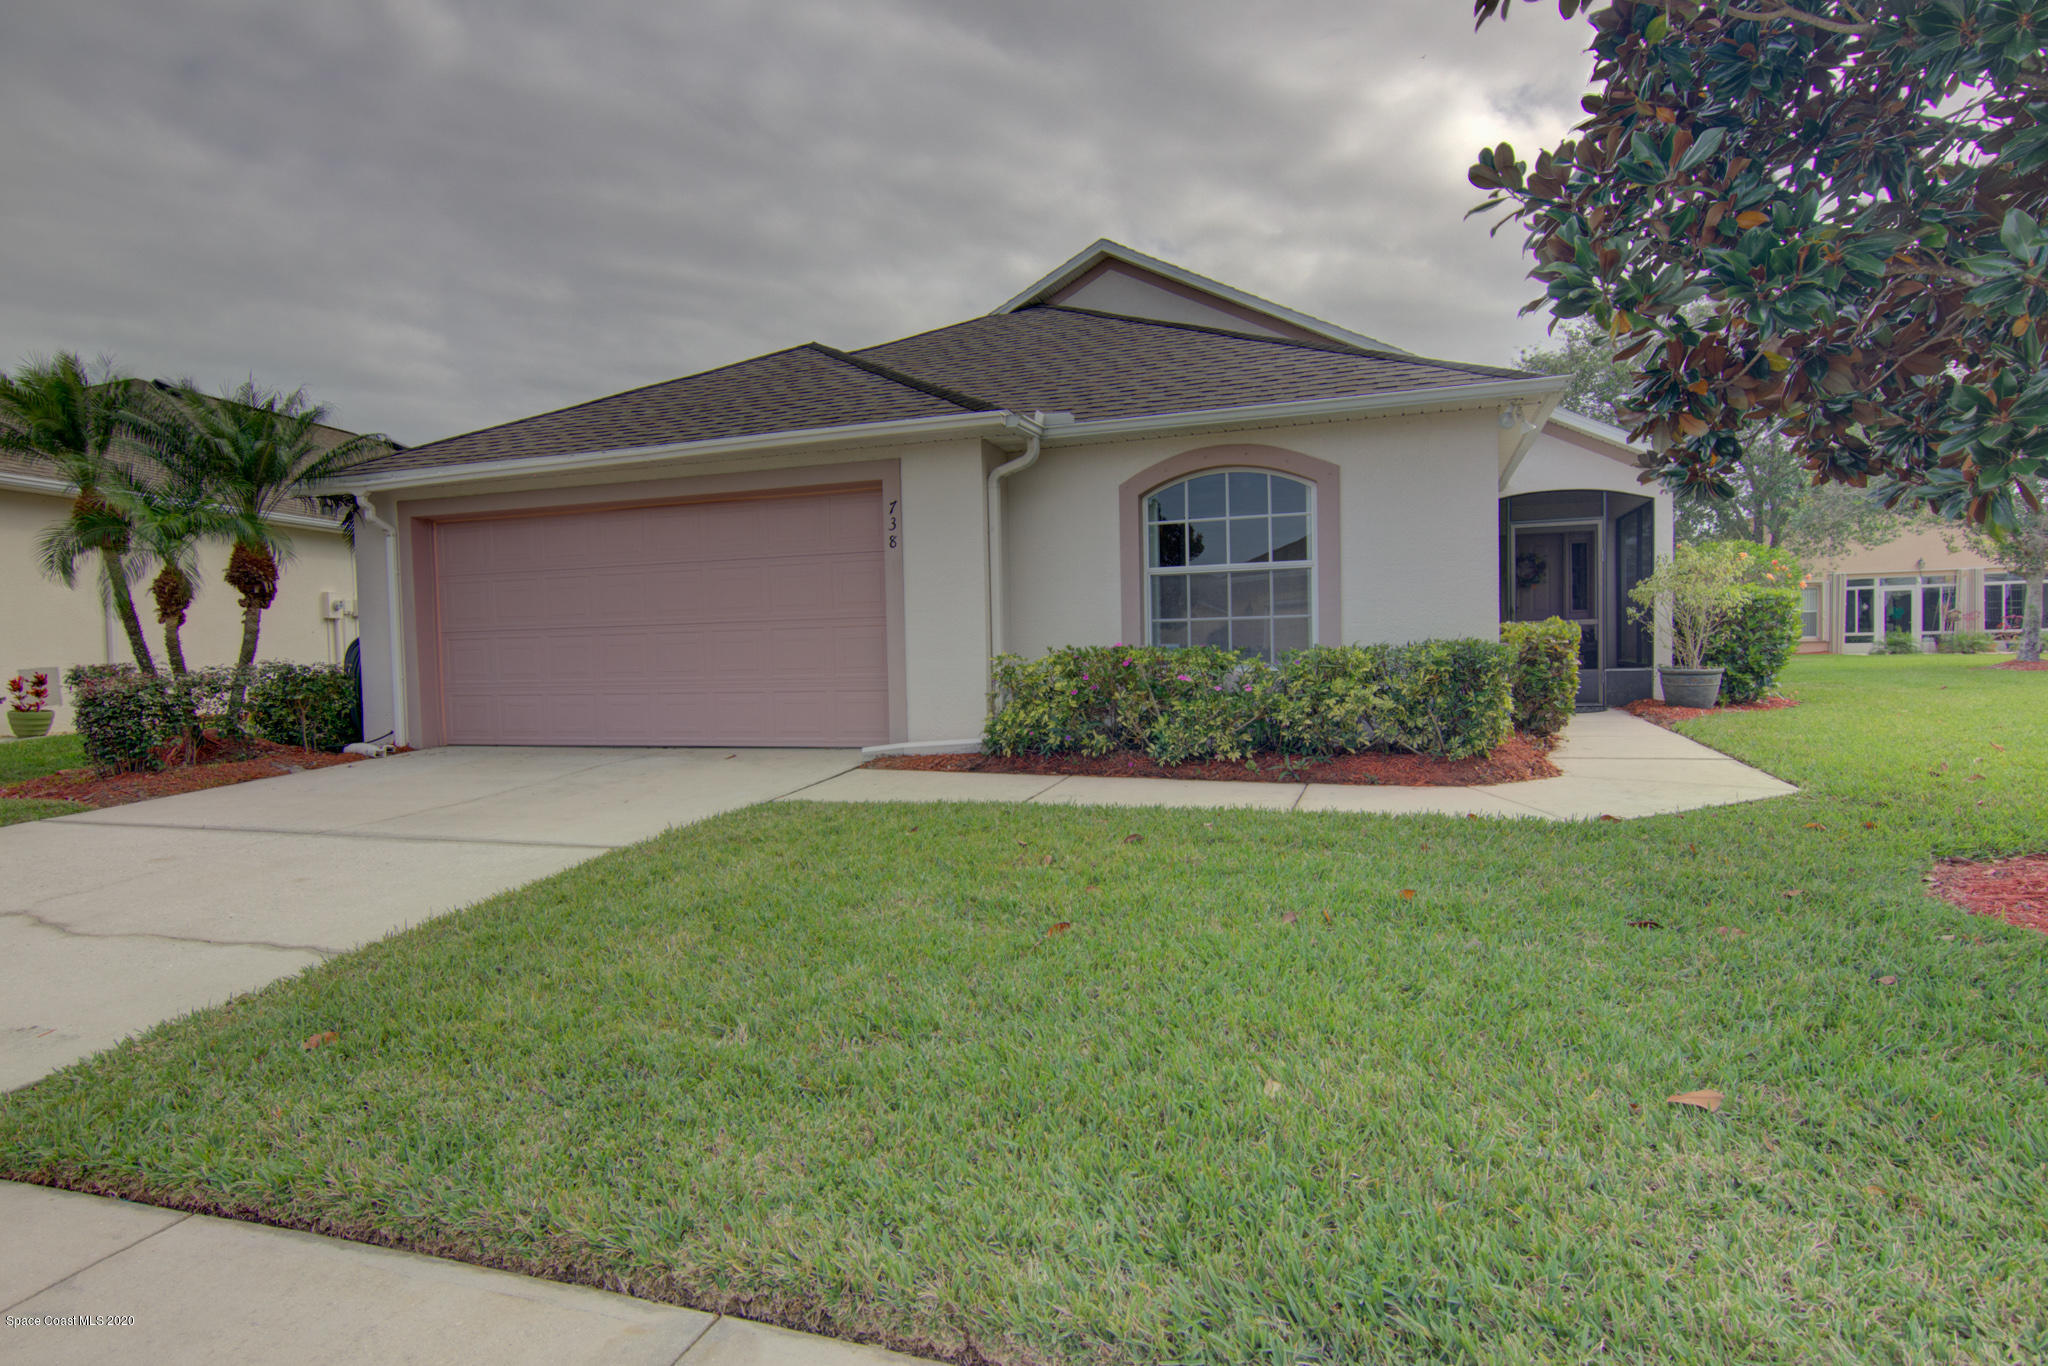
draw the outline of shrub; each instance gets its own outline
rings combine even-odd
[[[1436,757],[1467,757],[1492,750],[1511,733],[1510,651],[1496,642],[1441,639],[1403,646],[1323,647],[1289,654],[1278,669],[1256,658],[1222,650],[1151,647],[1067,647],[1033,661],[1005,655],[994,662],[994,693],[983,744],[996,754],[1106,754],[1118,749],[1138,749],[1164,765],[1203,759],[1242,760],[1265,748],[1299,756],[1393,745]]]
[[[1755,586],[1797,587],[1805,581],[1805,569],[1798,557],[1782,549],[1777,549],[1752,541],[1731,538],[1715,542],[1733,552],[1744,565],[1744,581]]]
[[[1874,646],[1870,653],[1884,655],[1916,655],[1922,652],[1918,640],[1911,632],[1894,630],[1887,632],[1882,642]]]
[[[137,672],[90,674],[75,669],[66,679],[72,684],[73,720],[88,759],[102,772],[154,771],[163,767],[165,747],[185,732],[187,719],[181,710],[179,692],[163,678],[142,675]]]
[[[1989,633],[1977,630],[1948,632],[1937,637],[1937,652],[1945,654],[1973,654],[1994,652],[1998,646]]]
[[[1393,745],[1435,758],[1465,758],[1490,752],[1513,735],[1512,652],[1502,643],[1468,638],[1427,640],[1408,645],[1364,647],[1382,660],[1386,701],[1378,719],[1378,732]]]
[[[355,680],[347,670],[334,665],[306,665],[272,662],[259,665],[246,697],[248,727],[258,736],[275,743],[333,751],[361,739]]]
[[[1717,542],[1679,545],[1673,555],[1659,560],[1653,572],[1629,588],[1630,618],[1654,630],[1660,623],[1669,627],[1674,666],[1690,669],[1709,667],[1702,662],[1730,616],[1740,607],[1750,572],[1746,553]],[[1656,621],[1661,611],[1667,618],[1663,624]]]
[[[1512,690],[1514,727],[1518,730],[1548,737],[1560,733],[1572,717],[1578,696],[1581,629],[1577,623],[1554,617],[1542,622],[1504,622],[1501,626],[1502,639],[1512,652]]]
[[[179,744],[196,745],[202,729],[210,726],[223,733],[239,734],[226,717],[227,698],[235,670],[225,667],[194,670],[184,675],[143,675],[131,667],[98,665],[73,667],[65,676],[73,689],[74,723],[88,757],[102,772],[154,771],[163,767],[170,749]]]
[[[1751,703],[1767,695],[1775,686],[1778,677],[1796,650],[1800,632],[1800,599],[1795,587],[1750,587],[1743,590],[1742,601],[1721,626],[1705,659],[1705,666],[1723,668],[1722,701],[1733,704]]]

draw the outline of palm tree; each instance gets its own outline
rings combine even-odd
[[[132,381],[117,374],[105,360],[89,371],[74,352],[61,352],[49,360],[31,357],[10,376],[0,372],[0,450],[54,466],[76,491],[68,517],[45,532],[39,546],[43,571],[68,586],[75,584],[79,560],[97,555],[101,563],[100,591],[121,622],[140,670],[154,675],[155,665],[132,600],[130,581],[140,567],[127,517],[107,495],[130,471],[114,448]]]
[[[203,542],[230,540],[238,523],[213,497],[195,469],[174,460],[158,459],[153,482],[131,475],[105,497],[126,519],[136,546],[160,567],[149,587],[163,635],[165,658],[175,676],[183,677],[188,671],[181,644],[181,629],[200,585],[197,550]]]
[[[232,522],[225,536],[232,546],[223,580],[240,595],[243,629],[237,671],[229,699],[229,717],[239,718],[257,650],[262,614],[275,599],[282,560],[290,556],[290,537],[274,519],[291,504],[313,497],[312,486],[335,478],[353,466],[389,449],[388,439],[369,433],[334,442],[323,424],[328,410],[309,401],[303,389],[288,394],[260,388],[250,381],[216,399],[186,383],[175,387],[176,415],[138,421],[134,430],[167,463],[190,463],[208,494]]]

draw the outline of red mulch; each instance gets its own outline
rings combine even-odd
[[[2048,670],[2048,660],[2027,662],[2016,660],[2011,660],[1987,666],[1993,668],[2020,671],[2041,671]]]
[[[1643,699],[1625,704],[1623,709],[1634,715],[1668,728],[1678,722],[1721,713],[1771,710],[1797,705],[1797,698],[1776,697],[1745,704],[1727,704],[1708,709],[1673,706],[1651,699]]]
[[[1256,772],[1243,763],[1217,760],[1161,765],[1139,752],[1119,751],[1102,757],[1025,755],[1009,757],[981,754],[902,755],[878,757],[865,768],[1048,775],[1168,778],[1226,781],[1308,782],[1363,785],[1426,786],[1473,786],[1556,777],[1560,772],[1548,759],[1546,741],[1518,734],[1489,755],[1465,760],[1442,760],[1407,754],[1372,752],[1299,762],[1290,770],[1277,753],[1258,754]]]
[[[0,797],[73,801],[101,808],[354,762],[364,756],[329,753],[252,739],[227,742],[207,731],[194,764],[182,763],[182,754],[167,755],[170,766],[153,773],[127,773],[103,775],[90,768],[63,770],[0,788]]]
[[[2011,924],[2048,933],[2048,855],[2023,855],[1988,863],[1952,858],[1939,861],[1927,879],[1931,892],[1973,914],[1997,916]]]

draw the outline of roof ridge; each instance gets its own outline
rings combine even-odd
[[[1073,313],[1135,324],[1215,335],[1300,349],[1363,357],[1493,375],[1536,374],[1511,367],[1486,366],[1477,363],[1445,360],[1405,351],[1379,350],[1331,340],[1309,341],[1279,336],[1250,333],[1200,323],[1158,319],[1062,304],[1031,304],[1006,316],[1016,316],[1038,309]]]
[[[833,359],[957,406],[969,412],[1001,411],[1002,405],[988,402],[954,389],[925,380],[911,373],[817,342],[804,344]]]
[[[403,450],[420,451],[452,441],[571,412],[656,389],[682,381],[716,374],[752,363],[819,347],[819,343],[811,342],[789,346],[703,370],[631,387],[592,399],[444,436]]]

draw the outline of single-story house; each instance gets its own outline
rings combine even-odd
[[[814,343],[408,449],[368,462],[334,489],[356,495],[367,732],[414,744],[942,746],[978,737],[987,711],[989,656],[1081,643],[1223,644],[1269,656],[1310,644],[1494,635],[1502,616],[1571,615],[1587,626],[1585,702],[1622,701],[1651,692],[1653,641],[1622,614],[1625,591],[1672,542],[1670,500],[1637,483],[1636,453],[1617,430],[1553,412],[1565,381],[1502,368],[1427,359],[1103,240],[982,317],[852,352]]]
[[[40,573],[39,541],[44,530],[67,517],[75,491],[54,467],[0,452],[0,566],[4,566],[4,587],[0,593],[0,682],[20,674],[47,672],[55,698],[54,730],[70,729],[71,707],[62,685],[62,672],[75,665],[134,662],[128,639],[111,608],[101,600],[97,560],[80,561],[75,587],[68,588]],[[280,514],[276,519],[292,537],[292,556],[284,567],[275,604],[263,616],[258,659],[339,663],[356,636],[356,558],[338,521],[308,506],[304,512]],[[199,555],[199,594],[189,609],[180,640],[188,663],[195,667],[233,664],[241,646],[242,614],[235,591],[221,581],[227,554],[225,547],[206,546]],[[162,636],[147,587],[151,568],[134,590],[138,614],[155,658],[163,660]]]
[[[2016,633],[2024,624],[2025,581],[1959,540],[1923,516],[1895,539],[1807,563],[1802,591],[1801,653],[1868,653],[1894,632],[1907,633],[1925,650],[1936,649],[1940,635],[1954,631]],[[2048,623],[2048,603],[2036,606]]]

